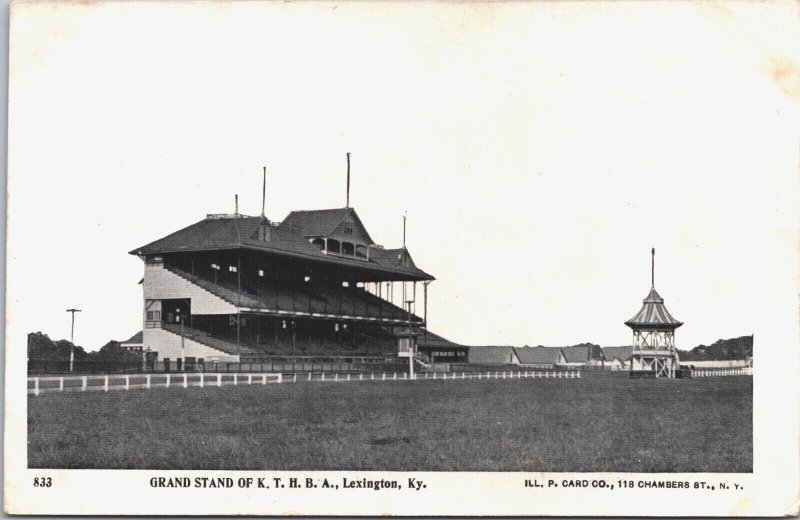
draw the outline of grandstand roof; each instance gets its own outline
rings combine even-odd
[[[630,319],[624,323],[631,328],[650,328],[673,329],[680,327],[683,323],[675,319],[667,310],[663,299],[653,287],[643,301],[643,305],[639,312]]]
[[[220,217],[209,217],[180,230],[130,252],[135,255],[147,255],[182,252],[234,249],[240,248],[277,254],[351,267],[367,271],[378,272],[388,279],[425,280],[434,280],[432,276],[416,267],[406,249],[369,249],[369,260],[335,255],[327,255],[311,243],[301,234],[292,231],[284,224],[276,227],[263,217],[255,217],[239,215],[229,215]],[[262,239],[259,234],[261,226],[269,226],[268,238]]]
[[[630,359],[632,355],[632,346],[628,345],[629,346],[623,346],[601,347],[604,355],[607,361],[611,361],[614,359],[618,359],[621,361],[626,361]]]
[[[563,355],[561,348],[543,347],[527,347],[517,348],[515,350],[521,364],[556,364],[560,362]]]
[[[348,216],[352,216],[360,225],[370,244],[374,243],[363,225],[354,208],[341,208],[317,210],[302,210],[290,212],[280,225],[289,229],[294,233],[306,237],[326,236],[332,234],[336,229]]]

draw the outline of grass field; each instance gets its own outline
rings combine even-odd
[[[28,467],[41,468],[236,469],[482,471],[509,471],[752,472],[752,377],[722,377],[688,380],[630,380],[626,374],[587,373],[579,380],[512,380],[273,384],[267,386],[146,390],[42,395],[28,398]]]

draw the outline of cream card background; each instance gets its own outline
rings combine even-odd
[[[17,2],[12,5],[10,47],[6,369],[5,509],[17,513],[169,513],[446,514],[763,515],[798,514],[798,207],[800,40],[796,2],[574,3],[208,2]],[[394,501],[376,493],[257,495],[235,490],[213,494],[149,489],[147,471],[49,471],[60,485],[45,492],[30,487],[35,471],[26,469],[25,334],[38,329],[63,338],[65,300],[95,307],[83,319],[80,341],[93,346],[139,325],[140,297],[135,283],[142,267],[124,252],[157,236],[151,211],[162,221],[185,224],[204,213],[228,210],[235,192],[256,212],[261,163],[270,165],[269,213],[278,216],[295,207],[322,207],[341,202],[343,151],[354,152],[354,202],[377,229],[399,229],[399,214],[409,209],[415,259],[440,278],[432,292],[431,327],[466,343],[568,343],[573,301],[593,295],[623,319],[586,315],[580,339],[624,344],[629,334],[620,322],[635,310],[649,273],[646,253],[654,242],[672,267],[657,275],[670,290],[670,309],[687,321],[681,347],[754,332],[754,474],[708,476],[709,480],[742,482],[745,490],[730,494],[638,492],[613,496],[592,491],[524,493],[519,474],[430,474],[434,492]],[[516,305],[492,306],[493,293]],[[465,238],[482,246],[465,249]],[[468,311],[481,308],[479,321]]]

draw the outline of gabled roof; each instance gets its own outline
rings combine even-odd
[[[290,212],[281,224],[281,227],[285,227],[294,233],[304,237],[317,237],[330,235],[348,216],[352,216],[356,222],[360,225],[364,234],[368,239],[370,244],[374,244],[361,220],[358,216],[354,208],[342,208],[315,210],[300,210]]]
[[[601,347],[604,355],[607,361],[611,361],[617,359],[624,362],[630,359],[632,355],[632,346],[628,345],[629,346],[623,346]]]
[[[531,347],[528,346],[520,348],[514,348],[521,364],[556,364],[562,361],[563,354],[561,348],[543,347]]]
[[[561,349],[565,356],[566,362],[571,363],[587,362],[589,359],[589,347],[587,346],[578,345],[574,346],[562,347]]]
[[[515,356],[514,348],[510,346],[470,346],[468,354],[468,363],[491,364],[507,364],[512,363]]]
[[[432,276],[417,268],[409,256],[406,262],[399,261],[396,257],[398,250],[369,249],[369,260],[351,258],[335,255],[327,255],[301,235],[290,231],[286,225],[273,226],[263,217],[239,216],[209,217],[158,240],[129,252],[134,255],[147,255],[182,252],[235,249],[241,248],[286,255],[329,263],[349,266],[369,271],[378,271],[385,275],[400,275],[406,279],[417,280],[434,280]],[[264,240],[260,238],[260,231],[264,226],[268,232],[268,239]]]
[[[139,331],[132,336],[127,340],[119,343],[123,344],[142,344],[143,342],[143,331]]]
[[[639,312],[630,319],[624,323],[631,328],[648,328],[675,329],[684,324],[675,319],[667,310],[663,299],[653,287],[643,301],[643,305]]]

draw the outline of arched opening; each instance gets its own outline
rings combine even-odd
[[[341,248],[340,243],[338,240],[332,239],[328,238],[330,239],[327,239],[327,251],[330,253],[340,254],[341,252]]]
[[[315,245],[319,248],[319,249],[324,251],[325,249],[325,240],[322,238],[315,238],[310,242]]]
[[[350,256],[354,256],[355,252],[355,248],[354,244],[347,242],[342,242],[341,247],[341,253],[344,255]]]

